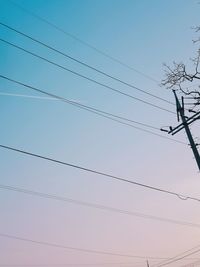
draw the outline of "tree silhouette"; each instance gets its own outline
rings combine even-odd
[[[164,63],[165,78],[163,79],[161,84],[169,89],[173,89],[178,90],[185,95],[190,96],[191,100],[192,98],[193,103],[190,103],[193,105],[193,109],[197,108],[198,105],[200,105],[200,49],[199,45],[200,41],[200,37],[199,37],[195,40],[193,40],[193,43],[198,45],[198,48],[197,48],[195,57],[190,59],[191,63],[192,63],[192,67],[187,66],[182,62],[178,63],[174,61],[171,67]],[[198,34],[200,31],[200,26],[194,28],[194,29]]]

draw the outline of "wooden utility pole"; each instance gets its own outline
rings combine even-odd
[[[173,90],[174,96],[175,96],[177,112],[177,118],[179,122],[180,117],[182,122],[182,123],[177,126],[174,128],[170,127],[170,131],[169,129],[168,133],[174,135],[183,129],[185,129],[185,131],[186,133],[191,147],[197,164],[200,171],[200,156],[197,147],[198,144],[195,143],[191,132],[189,126],[190,124],[196,120],[200,119],[200,112],[196,112],[194,115],[189,118],[185,116],[184,101],[183,96],[182,99],[182,104],[180,104],[180,102],[176,94],[176,92],[177,91]]]

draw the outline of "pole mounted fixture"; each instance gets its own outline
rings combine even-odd
[[[178,121],[183,121],[179,125],[173,128],[171,127],[169,127],[168,134],[170,134],[174,135],[183,129],[185,129],[185,131],[189,141],[191,147],[199,170],[200,172],[200,157],[199,152],[197,148],[198,144],[196,144],[194,140],[191,132],[189,126],[190,124],[199,119],[200,119],[200,111],[195,113],[193,116],[189,117],[185,116],[184,99],[182,96],[181,100],[181,104],[176,94],[176,92],[177,91],[173,90],[176,102],[177,118]]]

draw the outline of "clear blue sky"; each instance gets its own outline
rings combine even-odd
[[[18,7],[10,1],[0,1],[0,21],[91,65],[151,93],[174,102],[172,93],[158,86],[164,74],[162,63],[170,63],[174,60],[186,60],[195,54],[195,47],[191,40],[196,36],[190,27],[199,25],[199,1],[173,0],[165,1],[151,0],[100,0],[14,1],[19,5],[49,21],[69,33],[137,70],[133,71],[111,60],[94,50],[32,16]],[[196,165],[189,147],[114,122],[56,100],[22,97],[18,95],[42,97],[41,95],[7,81],[0,79],[0,118],[1,122],[0,143],[83,166],[126,177],[132,180],[198,197],[200,183]],[[0,232],[12,235],[75,247],[151,257],[171,257],[199,244],[199,229],[108,212],[57,201],[38,198],[0,189],[0,209],[1,213]],[[166,217],[176,220],[199,223],[199,203],[182,201],[177,198],[79,171],[8,151],[0,149],[1,167],[0,184],[9,185],[79,200],[152,215]],[[58,68],[8,45],[0,41],[0,74],[81,103],[160,128],[167,125],[176,125],[176,116],[115,93]],[[0,264],[67,264],[108,263],[113,263],[117,266],[128,266],[124,263],[134,263],[134,266],[142,266],[144,260],[131,258],[90,254],[36,245],[0,237]],[[146,95],[94,72],[55,53],[5,28],[0,25],[0,37],[69,68],[136,97],[175,112],[175,107]],[[187,143],[184,133],[173,138]],[[199,129],[194,128],[194,135],[198,137]],[[181,261],[177,267],[185,264],[189,261]],[[144,76],[149,76],[158,81],[157,83]],[[168,136],[158,131],[154,131],[164,136]]]

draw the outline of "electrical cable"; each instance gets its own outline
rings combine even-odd
[[[192,247],[192,248],[185,251],[181,253],[177,254],[177,255],[172,257],[167,260],[164,260],[154,265],[153,266],[153,267],[157,267],[164,266],[165,264],[167,265],[169,261],[171,263],[172,260],[172,263],[174,259],[175,261],[178,257],[178,260],[181,256],[185,256],[186,253],[190,253],[191,252],[195,249],[200,248],[200,245],[196,245],[198,246]]]
[[[154,104],[147,101],[143,100],[139,98],[121,91],[98,81],[89,77],[67,68],[66,67],[56,63],[56,62],[50,60],[37,54],[32,52],[17,45],[0,38],[0,42],[1,41],[6,44],[16,48],[31,55],[57,67],[62,69],[75,75],[82,78],[99,85],[112,91],[116,93],[127,97],[141,102],[147,105],[149,105],[153,107],[172,114],[176,114],[176,113],[172,111]]]
[[[33,153],[20,149],[15,148],[10,146],[6,146],[0,143],[0,147],[4,149],[12,151],[26,155],[38,158],[58,164],[67,166],[73,168],[78,169],[85,172],[92,173],[97,175],[106,177],[112,180],[115,180],[133,185],[145,188],[146,189],[153,190],[158,192],[167,194],[175,196],[182,200],[192,200],[200,202],[200,199],[198,198],[193,197],[184,195],[179,193],[167,190],[157,187],[152,186],[134,181],[128,179],[128,178],[117,176],[103,172],[92,169],[78,165],[66,162],[52,158]]]
[[[53,94],[49,93],[48,92],[37,88],[27,84],[21,82],[0,74],[0,78],[7,80],[11,82],[22,86],[35,91],[49,96],[52,98],[65,102],[69,104],[74,104],[72,105],[78,106],[85,109],[85,108],[90,110],[93,111],[105,114],[106,115],[127,121],[133,123],[137,124],[154,129],[159,130],[160,130],[160,128],[147,124],[136,121],[120,116],[107,112],[100,110],[90,106],[79,103],[76,101],[70,100],[66,98]]]
[[[101,210],[105,210],[109,212],[111,212],[132,216],[147,219],[156,220],[161,222],[165,222],[179,225],[192,227],[196,228],[200,228],[200,224],[191,223],[191,222],[180,221],[172,219],[161,217],[151,215],[138,212],[133,212],[125,210],[115,208],[97,204],[87,202],[64,197],[58,196],[54,194],[44,193],[36,191],[26,189],[7,185],[1,184],[0,185],[0,190],[6,190],[15,192],[25,194],[32,196],[59,201],[87,207]]]
[[[100,54],[116,63],[120,64],[120,65],[129,69],[156,83],[157,84],[160,82],[156,80],[156,79],[134,68],[125,63],[118,59],[104,52],[92,45],[82,40],[76,36],[59,27],[53,23],[32,12],[18,4],[13,1],[9,0],[9,2],[13,4],[13,5],[27,13],[33,17],[34,17],[50,26],[60,32],[68,36],[82,44],[86,46]]]
[[[0,74],[0,78],[4,79],[9,81],[27,88],[35,91],[49,96],[56,99],[84,110],[88,111],[97,115],[108,119],[119,123],[136,129],[153,135],[181,144],[187,145],[186,143],[179,140],[170,138],[154,132],[132,125],[132,124],[121,121],[119,120],[122,120],[140,125],[153,129],[161,131],[160,130],[160,128],[144,123],[140,122],[130,119],[111,113],[86,105],[84,105],[75,101],[70,100],[66,98],[62,97],[56,95],[32,86],[10,78],[6,76]]]
[[[155,95],[142,89],[124,81],[107,73],[96,68],[73,57],[45,43],[40,41],[41,40],[36,39],[31,36],[20,31],[4,23],[0,22],[0,25],[6,27],[6,28],[11,30],[18,34],[19,34],[41,45],[63,56],[75,62],[80,64],[101,74],[118,82],[131,88],[139,91],[150,96],[165,102],[172,105],[176,105],[175,104],[165,99]]]
[[[0,237],[16,240],[27,242],[34,244],[41,245],[45,246],[58,248],[81,252],[85,253],[89,253],[103,255],[116,256],[130,258],[147,259],[161,259],[163,258],[156,257],[152,257],[140,256],[128,254],[119,253],[104,251],[89,249],[75,247],[52,243],[46,241],[42,241],[31,239],[9,234],[0,233]]]
[[[140,267],[144,264],[141,262],[134,262],[130,263],[118,262],[113,263],[113,262],[104,262],[100,263],[61,263],[47,264],[43,263],[39,264],[40,263],[34,264],[0,264],[0,266],[5,267],[57,267],[74,266],[80,266],[78,267],[85,266],[110,266],[114,265],[119,266],[123,265],[125,267],[125,266],[136,267]]]
[[[196,260],[187,264],[180,266],[183,267],[195,267],[195,265],[199,266],[200,260],[199,258],[198,260]]]
[[[160,267],[165,266],[170,264],[181,260],[185,258],[200,252],[200,247],[199,249],[193,252],[187,254],[183,256],[172,260],[166,263],[161,264],[156,267]]]

